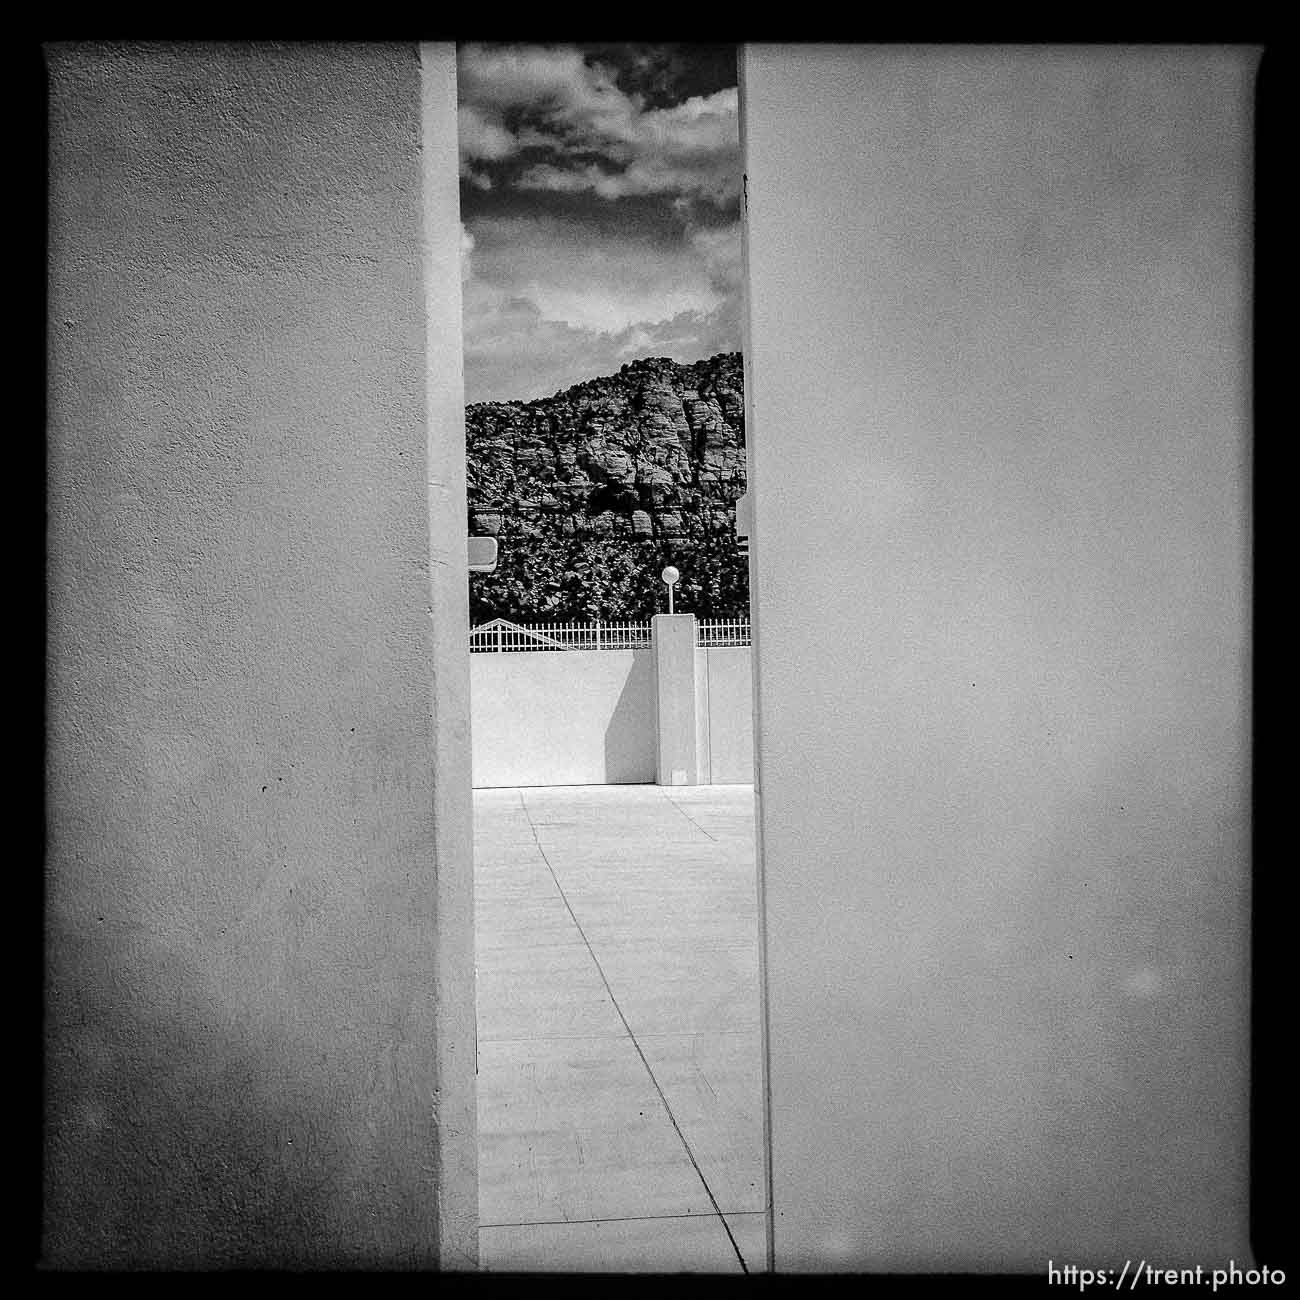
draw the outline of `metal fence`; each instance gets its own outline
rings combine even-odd
[[[470,652],[504,652],[643,648],[651,645],[650,622],[575,622],[521,625],[498,619],[470,630]]]
[[[748,646],[751,644],[750,625],[748,620],[697,620],[696,645],[702,647]]]
[[[648,648],[651,644],[651,626],[649,622],[574,622],[521,625],[500,618],[470,629],[469,648],[472,653],[620,649]],[[750,644],[750,628],[747,620],[697,620],[697,645],[702,647],[745,646]]]

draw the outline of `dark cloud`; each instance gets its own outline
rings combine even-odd
[[[589,191],[606,200],[633,194],[659,194],[724,204],[739,192],[736,87],[721,87],[711,92],[652,104],[643,93],[621,89],[617,68],[594,60],[575,47],[494,47],[471,45],[460,50],[460,142],[463,174],[480,189],[506,185],[571,193]],[[674,58],[653,72],[656,82],[682,81],[682,75],[668,72]]]
[[[612,68],[619,88],[629,95],[641,95],[650,109],[667,107],[694,96],[706,96],[737,85],[737,50],[735,45],[702,44],[591,43],[578,46],[586,57]]]

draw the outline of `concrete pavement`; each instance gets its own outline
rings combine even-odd
[[[478,951],[480,1252],[485,1270],[761,1272],[765,1257],[759,1009],[752,786],[641,786],[488,789],[475,791],[476,921]]]

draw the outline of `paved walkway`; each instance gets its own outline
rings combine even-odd
[[[479,1068],[480,1249],[483,1268],[496,1270],[761,1272],[765,1251],[752,787],[599,786],[475,791]]]

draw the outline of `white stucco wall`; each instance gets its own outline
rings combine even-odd
[[[407,46],[113,45],[51,47],[49,212],[48,657],[45,1265],[52,1267],[473,1267],[476,1262],[471,837],[454,49]]]
[[[655,676],[652,650],[637,650],[477,653],[470,655],[472,712],[473,780],[474,787],[640,783],[654,783],[656,775]]]
[[[656,782],[659,762],[655,664],[652,651],[601,651],[475,653],[471,655],[474,787]],[[694,780],[702,784],[746,784],[752,781],[752,695],[749,647],[694,648]],[[678,688],[690,693],[693,678],[688,664]]]
[[[750,46],[742,57],[751,321],[746,352],[752,548],[774,1255],[779,1269],[1045,1269],[1047,1259],[1114,1264],[1144,1256],[1171,1266],[1247,1259],[1249,308],[1252,55],[1224,50],[882,49]],[[808,636],[808,616],[852,634]]]
[[[751,649],[747,646],[697,648],[696,657],[697,718],[699,734],[701,781],[710,784],[750,784],[753,780],[753,738]]]

